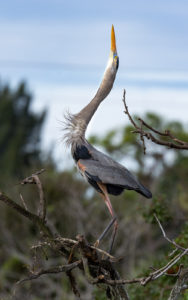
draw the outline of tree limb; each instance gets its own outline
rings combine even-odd
[[[179,297],[183,289],[184,290],[188,288],[188,268],[186,269],[185,269],[181,271],[179,276],[176,282],[176,283],[171,291],[170,295],[168,299],[169,300],[177,300]]]
[[[43,269],[37,272],[32,272],[28,277],[21,280],[16,283],[16,284],[20,284],[26,281],[33,280],[38,278],[43,275],[48,274],[55,274],[70,271],[74,269],[79,266],[79,265],[83,261],[79,260],[75,262],[70,264],[54,267],[47,269]]]
[[[36,215],[30,212],[21,206],[11,199],[6,195],[4,193],[0,192],[0,201],[4,202],[7,205],[15,210],[20,214],[28,219],[40,228],[40,231],[41,229],[43,233],[49,237],[53,237],[51,231],[48,226],[46,226],[39,216]]]
[[[55,274],[64,272],[69,278],[74,293],[79,297],[79,292],[76,286],[76,280],[72,272],[74,269],[79,268],[87,279],[91,285],[103,285],[106,290],[107,299],[121,299],[130,300],[124,285],[139,283],[145,285],[152,281],[157,280],[160,276],[168,275],[167,271],[179,261],[183,256],[188,254],[188,248],[186,249],[182,247],[167,237],[167,236],[159,220],[155,214],[155,217],[165,239],[176,248],[179,253],[163,266],[159,269],[152,271],[148,276],[144,277],[129,279],[121,279],[117,271],[116,271],[114,263],[118,261],[118,259],[101,249],[95,247],[87,242],[83,236],[79,235],[73,240],[68,238],[56,237],[49,228],[45,219],[46,211],[46,204],[42,189],[42,185],[39,178],[36,179],[36,174],[24,179],[22,184],[30,183],[34,183],[38,185],[40,199],[39,202],[39,215],[29,212],[26,206],[25,208],[18,204],[0,191],[0,200],[39,227],[39,228],[44,240],[37,245],[31,247],[35,251],[42,247],[48,247],[67,260],[67,264],[58,266],[55,266],[48,269],[41,269],[34,272],[32,268],[30,270],[30,275],[26,278],[20,280],[17,285],[26,281],[36,279],[45,274]],[[188,275],[188,270],[185,276],[181,267],[176,275],[178,278],[177,282],[172,291],[169,300],[176,300],[180,289],[186,288],[186,282]]]
[[[132,133],[138,133],[143,144],[144,155],[146,151],[146,150],[144,138],[145,136],[149,141],[150,139],[153,143],[173,149],[186,150],[188,150],[188,142],[179,139],[173,135],[170,131],[171,130],[165,130],[165,132],[161,132],[157,130],[148,124],[142,119],[138,118],[139,123],[140,121],[140,125],[138,125],[133,119],[129,112],[128,107],[126,103],[126,92],[124,88],[123,95],[123,101],[125,110],[124,113],[127,114],[130,121],[135,129]],[[157,134],[159,136],[170,138],[170,141],[164,141],[153,135],[153,133]],[[144,130],[143,127],[145,127],[151,131],[149,132]]]

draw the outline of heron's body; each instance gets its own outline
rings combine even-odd
[[[124,166],[115,161],[110,157],[94,148],[85,138],[80,145],[76,143],[72,148],[72,155],[76,163],[78,168],[81,173],[87,180],[97,191],[102,192],[97,183],[102,183],[106,185],[108,193],[114,195],[118,195],[122,193],[124,189],[134,190],[146,197],[151,198],[151,193],[137,180],[135,176],[128,171]]]
[[[102,195],[109,210],[112,216],[115,216],[108,195],[108,194],[117,195],[121,194],[124,189],[133,190],[148,198],[152,197],[151,192],[140,183],[133,174],[132,174],[123,166],[107,155],[97,150],[86,140],[85,133],[88,124],[101,102],[105,99],[112,89],[118,67],[119,61],[116,48],[114,29],[112,25],[111,42],[111,48],[110,57],[100,86],[95,96],[88,105],[81,110],[78,114],[74,115],[70,114],[66,116],[66,132],[65,137],[67,144],[71,146],[71,152],[79,170],[86,180]]]

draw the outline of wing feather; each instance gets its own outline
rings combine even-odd
[[[135,177],[125,168],[118,169],[117,167],[111,166],[102,166],[100,162],[92,160],[82,160],[82,159],[78,161],[86,167],[85,171],[87,172],[93,176],[98,177],[101,182],[105,184],[110,184],[122,186],[129,188],[136,189],[139,187],[139,183]]]
[[[101,182],[107,185],[109,184],[110,185],[122,187],[126,189],[133,190],[137,191],[143,195],[148,198],[151,198],[152,196],[151,192],[141,184],[133,174],[128,170],[122,166],[119,169],[118,166],[113,166],[101,165],[101,163],[97,161],[88,159],[80,159],[79,162],[80,163],[84,165],[86,176],[88,172],[88,174],[93,177],[98,178],[98,182]]]

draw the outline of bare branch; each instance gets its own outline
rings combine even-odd
[[[146,277],[138,278],[136,278],[129,280],[124,279],[116,280],[107,279],[103,278],[103,282],[108,284],[110,285],[129,284],[139,283],[144,286],[151,281],[153,281],[157,279],[163,275],[174,265],[185,255],[188,253],[188,249],[184,249],[186,250],[184,252],[179,254],[169,262],[163,267],[151,273]]]
[[[46,203],[43,190],[42,184],[38,176],[39,175],[45,171],[45,169],[41,169],[30,176],[24,179],[20,182],[21,185],[30,184],[36,184],[38,188],[39,194],[39,203],[38,214],[40,218],[44,221],[45,221],[46,215]]]
[[[167,236],[158,218],[156,214],[154,212],[154,216],[162,232],[163,236],[168,242],[172,244],[177,248],[183,251],[184,251],[186,250],[187,249],[179,245],[174,241],[167,237]]]
[[[126,91],[124,88],[123,95],[123,99],[122,100],[124,104],[125,109],[124,113],[127,114],[130,121],[136,129],[141,129],[139,127],[134,121],[129,112],[128,107],[126,103],[126,99],[125,101],[126,97]]]
[[[28,184],[32,184],[35,183],[33,184],[37,183],[33,180],[33,176],[37,175],[37,176],[44,172],[45,170],[46,169],[42,169],[34,173],[30,176],[24,179],[20,182],[21,185]]]
[[[26,211],[27,210],[28,212],[28,209],[25,201],[21,193],[20,194],[20,198],[23,205]]]
[[[174,257],[167,265],[160,269],[156,271],[156,273],[154,277],[154,279],[156,279],[160,277],[162,274],[163,276],[165,272],[169,270],[172,266],[176,264],[182,257],[188,253],[188,248],[184,250],[185,251],[181,253]]]
[[[138,133],[143,144],[144,153],[144,155],[146,150],[144,138],[145,137],[149,140],[150,140],[154,143],[159,145],[169,147],[167,148],[175,149],[188,150],[188,142],[183,141],[174,136],[169,130],[165,130],[165,132],[161,132],[152,127],[143,120],[144,119],[138,118],[138,121],[139,119],[141,125],[136,125],[138,124],[134,121],[129,112],[125,97],[126,96],[126,92],[124,89],[123,94],[123,101],[125,109],[124,113],[127,114],[130,121],[135,129],[132,133]],[[157,134],[157,135],[165,137],[170,138],[170,141],[165,141],[160,139],[153,135],[153,133]],[[152,132],[145,131],[143,128],[143,126],[150,130]]]
[[[79,260],[75,262],[67,265],[65,265],[54,267],[47,269],[43,269],[37,272],[35,272],[31,273],[28,277],[21,280],[16,283],[16,285],[18,285],[26,281],[33,280],[38,278],[43,275],[50,274],[55,274],[70,271],[74,269],[79,266],[82,262],[83,261]]]
[[[182,291],[183,290],[188,288],[188,268],[183,270],[182,271],[180,274],[178,279],[177,280],[175,285],[172,290],[168,299],[169,300],[177,300],[179,297]]]
[[[7,205],[15,210],[20,214],[27,218],[28,219],[36,225],[39,226],[40,230],[42,230],[43,233],[49,237],[53,237],[51,232],[47,225],[45,225],[43,221],[36,215],[30,212],[21,206],[11,199],[6,195],[4,193],[0,192],[0,201],[4,202]]]
[[[141,130],[140,138],[143,144],[143,151],[145,155],[146,153],[146,149],[144,137],[143,132],[143,123],[141,123],[141,128],[140,126]]]
[[[38,175],[33,174],[35,175],[32,175],[32,177],[36,183],[39,191],[39,206],[38,213],[40,218],[44,221],[46,216],[46,203],[43,190],[42,184],[38,176]]]
[[[1,192],[0,193],[0,201],[2,201],[10,207],[17,211],[20,214],[27,218],[34,223],[36,223],[37,224],[39,220],[38,216],[37,216],[34,214],[30,212],[12,200],[6,195]]]

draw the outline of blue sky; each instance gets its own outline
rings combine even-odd
[[[0,78],[4,81],[8,81],[13,85],[23,79],[27,81],[30,89],[34,95],[34,102],[33,109],[38,111],[46,107],[50,110],[44,133],[43,146],[46,150],[51,143],[57,143],[57,159],[61,156],[62,146],[58,141],[61,135],[58,120],[63,119],[63,111],[68,108],[74,112],[79,111],[93,96],[99,84],[108,58],[110,46],[110,31],[112,22],[115,27],[120,65],[113,91],[98,111],[89,129],[89,133],[104,134],[107,129],[116,126],[121,126],[126,123],[121,100],[123,87],[127,89],[127,99],[131,112],[142,114],[146,111],[150,110],[163,114],[166,118],[180,119],[187,123],[188,97],[188,1],[159,0],[154,2],[145,0],[129,1],[86,1],[34,0],[28,1],[22,0],[0,1],[0,32],[1,40],[0,63]]]

